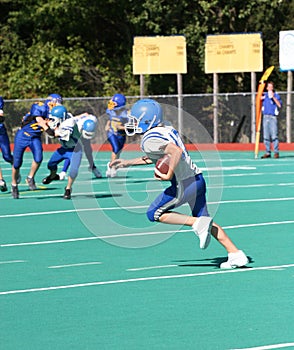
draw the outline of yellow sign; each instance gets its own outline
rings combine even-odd
[[[254,33],[252,34],[238,34],[216,35],[209,35],[206,37],[205,50],[205,73],[226,73],[249,72],[258,72],[263,70],[263,43],[260,33]]]
[[[133,74],[170,74],[187,73],[186,44],[185,36],[155,36],[153,37],[134,37],[133,54]]]

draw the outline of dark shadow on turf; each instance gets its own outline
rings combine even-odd
[[[132,183],[145,183],[154,182],[158,182],[158,180],[154,179],[148,179],[146,180],[140,180],[132,181]]]
[[[178,263],[178,266],[181,267],[203,267],[214,266],[219,268],[220,264],[226,261],[227,261],[227,257],[218,257],[214,258],[201,259],[189,260],[176,260],[172,262],[177,263]],[[248,260],[249,260],[249,264],[254,262],[254,260],[249,256],[247,256]],[[240,268],[245,269],[251,268],[252,267],[245,266],[244,267],[240,267]],[[209,261],[211,263],[203,263]],[[195,263],[198,262],[200,263]]]
[[[92,194],[86,195],[78,195],[72,194],[72,198],[82,198],[80,199],[87,198],[95,198],[99,199],[115,197],[120,197],[123,195],[119,194],[111,194],[91,195]],[[40,197],[34,197],[34,199],[42,200],[47,199],[51,199],[62,198],[63,200],[63,194],[56,194],[56,195],[48,197],[44,196]],[[27,199],[29,198],[27,197],[26,197]],[[69,199],[68,201],[70,201]]]
[[[87,198],[95,198],[99,199],[115,197],[120,197],[123,195],[121,194],[114,194],[108,193],[110,194],[103,194],[97,195],[99,194],[95,195],[96,194],[90,195],[92,194],[86,195],[72,195],[72,197]]]

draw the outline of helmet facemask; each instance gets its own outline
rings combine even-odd
[[[128,136],[132,136],[135,134],[140,134],[144,133],[153,127],[153,123],[154,124],[156,120],[156,114],[151,121],[150,120],[146,120],[144,121],[145,112],[143,112],[139,118],[137,118],[133,116],[129,116],[129,121],[125,125],[125,129],[126,133]]]
[[[49,125],[50,129],[54,129],[53,130],[57,128],[57,126],[58,128],[61,122],[61,119],[57,117],[50,115],[49,114],[49,118],[48,127]]]

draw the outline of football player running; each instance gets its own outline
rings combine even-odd
[[[131,109],[129,121],[125,126],[127,135],[142,134],[141,149],[147,155],[142,157],[129,160],[118,159],[109,164],[113,167],[118,168],[155,163],[166,154],[170,156],[170,162],[167,174],[160,174],[160,180],[165,181],[170,181],[171,185],[152,202],[147,211],[147,216],[150,221],[158,221],[163,223],[190,226],[198,237],[200,242],[200,249],[206,249],[210,242],[211,235],[228,251],[228,260],[220,265],[220,268],[230,269],[245,266],[248,262],[247,257],[242,250],[238,249],[225,232],[222,227],[215,223],[209,215],[206,200],[206,184],[201,171],[192,161],[179,134],[173,127],[164,125],[163,120],[163,113],[161,105],[153,99],[143,99],[136,102]],[[192,217],[172,210],[188,202],[192,212]]]
[[[59,175],[57,174],[58,164],[67,159],[70,163],[70,167],[68,179],[63,198],[66,199],[71,199],[72,186],[77,176],[82,157],[82,145],[80,140],[81,134],[78,128],[76,121],[63,105],[58,105],[51,110],[50,117],[48,124],[51,130],[53,130],[54,137],[58,138],[61,145],[52,155],[48,162],[47,167],[50,171],[50,174],[42,180],[42,184],[49,184],[54,180],[59,180]]]
[[[30,190],[36,190],[37,188],[35,182],[35,176],[43,160],[43,152],[41,136],[43,131],[47,132],[49,136],[53,136],[54,132],[48,127],[47,123],[50,111],[53,107],[62,102],[62,97],[58,94],[50,94],[47,98],[45,102],[36,102],[32,104],[30,111],[23,117],[21,125],[16,134],[14,140],[13,162],[12,171],[12,181],[11,185],[12,195],[14,199],[18,199],[19,197],[18,183],[20,182],[20,169],[22,165],[24,153],[27,147],[32,151],[33,157],[31,168],[26,180]]]

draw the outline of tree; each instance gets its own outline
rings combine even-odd
[[[169,35],[185,35],[187,44],[188,72],[183,79],[184,93],[203,93],[212,91],[212,75],[205,75],[204,68],[206,35],[210,34],[262,32],[264,44],[264,67],[271,65],[279,66],[279,49],[278,45],[279,31],[293,28],[294,3],[283,0],[248,0],[244,2],[236,0],[182,0],[178,2],[172,2],[165,0],[77,0],[0,0],[1,21],[0,26],[0,42],[1,52],[0,71],[2,79],[0,93],[8,98],[26,98],[43,96],[54,91],[67,96],[104,96],[119,92],[131,95],[139,94],[139,84],[138,77],[132,75],[132,46],[134,36]],[[250,91],[250,73],[244,73],[219,75],[220,91],[230,92],[239,91]],[[174,75],[152,75],[146,78],[149,94],[176,93],[176,79]],[[286,88],[286,77],[276,69],[272,77],[279,82],[279,88]]]

